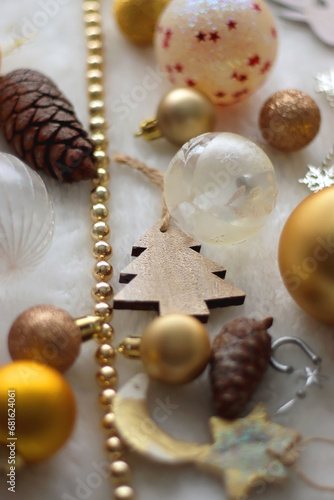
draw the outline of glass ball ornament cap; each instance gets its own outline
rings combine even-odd
[[[28,270],[36,266],[42,259],[50,248],[54,231],[54,206],[45,184],[39,175],[28,167],[20,160],[10,154],[0,153],[0,277],[6,277],[16,271]]]
[[[270,160],[261,148],[247,138],[231,133],[206,133],[191,140],[182,147],[171,161],[165,175],[165,197],[167,206],[173,219],[183,231],[201,242],[216,245],[236,244],[246,240],[259,231],[265,224],[270,214],[275,207],[278,193],[274,168]]]

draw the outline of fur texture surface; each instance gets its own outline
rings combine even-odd
[[[263,382],[252,403],[263,400],[274,420],[297,429],[304,437],[315,436],[334,438],[333,400],[334,350],[333,329],[307,316],[291,299],[282,283],[277,266],[277,246],[280,233],[286,219],[297,204],[308,195],[307,189],[296,181],[305,174],[307,164],[319,165],[333,145],[334,114],[325,99],[314,92],[314,75],[331,69],[334,49],[323,45],[306,25],[278,20],[279,40],[278,60],[268,81],[254,96],[232,108],[220,109],[217,130],[234,132],[252,139],[266,151],[275,166],[279,189],[278,205],[264,229],[247,242],[233,247],[211,248],[203,245],[201,253],[227,268],[226,280],[245,290],[247,296],[244,306],[213,310],[207,327],[212,338],[227,321],[241,315],[257,317],[270,315],[274,317],[272,336],[294,335],[305,339],[323,359],[323,372],[328,377],[322,390],[315,390],[283,417],[274,417],[276,409],[293,396],[298,384],[297,375],[281,375],[269,368]],[[91,273],[89,200],[90,184],[61,185],[44,177],[55,204],[56,224],[52,246],[45,258],[31,273],[20,273],[0,284],[1,329],[0,334],[0,364],[10,361],[7,349],[7,332],[15,317],[28,307],[42,303],[57,305],[77,317],[92,312],[90,291],[94,282]],[[24,66],[39,70],[53,79],[73,103],[84,126],[88,123],[85,71],[85,44],[80,0],[1,0],[2,14],[0,18],[0,42],[3,46],[22,36],[30,39],[10,55],[2,58],[2,74]],[[75,393],[78,406],[78,418],[75,431],[65,447],[49,461],[23,470],[18,476],[15,498],[19,500],[102,500],[113,497],[107,471],[107,459],[103,449],[105,437],[100,425],[101,411],[97,402],[98,389],[95,382],[94,342],[83,345],[81,356],[66,375]],[[169,87],[158,71],[152,48],[139,48],[128,43],[120,33],[110,13],[110,1],[103,2],[106,59],[106,106],[109,124],[110,156],[118,152],[131,155],[164,172],[176,149],[164,140],[149,144],[133,137],[141,120],[153,115],[162,96]],[[140,174],[122,166],[111,165],[111,240],[114,251],[113,263],[115,270],[113,285],[119,291],[118,274],[130,261],[131,247],[160,217],[161,193]],[[279,153],[264,143],[258,128],[258,114],[263,103],[273,92],[288,88],[297,88],[310,94],[319,105],[322,115],[321,129],[315,140],[304,150],[291,154]],[[190,467],[159,466],[130,453],[129,460],[134,471],[134,482],[140,500],[182,500],[195,499],[220,500],[226,496],[220,481]],[[152,411],[159,405],[165,408],[166,417],[160,425],[178,439],[205,443],[210,440],[207,420],[213,414],[208,378],[206,373],[191,385],[173,389],[151,384],[149,406]],[[251,498],[266,500],[330,500],[334,493],[314,491],[291,471],[291,481],[282,488],[259,485]],[[299,464],[319,483],[333,484],[333,447],[321,444],[307,448]],[[121,311],[115,314],[116,343],[127,335],[140,335],[147,323],[154,318],[154,313]],[[117,359],[121,384],[143,369],[140,363]],[[299,350],[289,346],[279,354],[300,369],[310,362]],[[7,491],[6,479],[0,478],[0,496],[2,500],[13,498],[13,494]],[[155,88],[146,90],[144,79],[149,73],[156,82]],[[168,397],[177,409],[170,411],[163,406]],[[11,151],[0,136],[0,151]]]

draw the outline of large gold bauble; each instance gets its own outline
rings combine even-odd
[[[294,89],[290,89],[280,91],[271,96],[265,103],[262,108],[259,121],[262,134],[266,141],[272,146],[282,151],[289,152],[296,151],[304,147],[312,141],[318,132],[320,125],[321,118],[319,108],[313,99],[307,93]]]
[[[180,147],[193,138],[203,134],[214,130],[216,122],[216,111],[213,104],[208,97],[195,89],[187,88],[179,88],[170,91],[163,97],[158,108],[157,115],[158,124],[163,136],[172,143]]]
[[[206,328],[196,319],[190,316],[179,314],[170,314],[158,318],[149,324],[143,334],[140,349],[141,358],[146,370],[150,377],[165,383],[177,385],[187,383],[193,380],[203,372],[210,358],[211,350],[209,337]]]
[[[16,437],[15,443],[17,454],[23,458],[27,463],[38,462],[48,458],[58,450],[66,441],[70,435],[75,422],[76,408],[74,397],[71,388],[61,374],[52,368],[32,361],[18,361],[4,366],[0,370],[0,444],[8,444],[8,438]],[[15,427],[14,436],[9,435],[8,422],[8,410],[15,410]],[[15,390],[15,403],[12,408],[8,406],[9,394],[13,394]]]
[[[285,286],[297,304],[309,314],[317,319],[334,325],[334,187],[329,187],[309,196],[292,212],[285,225],[282,232],[279,245],[279,266]]]
[[[169,0],[116,0],[113,4],[113,10],[118,24],[124,35],[132,42],[138,44],[149,44],[153,42],[154,31],[159,17],[163,9],[169,2]]]

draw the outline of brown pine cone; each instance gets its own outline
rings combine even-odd
[[[12,72],[0,78],[0,127],[9,143],[13,146],[18,156],[34,169],[45,173],[61,181],[69,182],[89,179],[95,175],[95,168],[93,162],[93,146],[81,124],[76,117],[73,107],[52,81],[39,72],[27,69],[21,69]]]
[[[212,356],[210,364],[210,377],[215,408],[218,415],[224,418],[237,418],[251,398],[266,370],[271,356],[271,337],[266,331],[273,324],[273,318],[269,317],[265,318],[261,321],[240,317],[225,325],[222,330],[216,337],[213,343]]]

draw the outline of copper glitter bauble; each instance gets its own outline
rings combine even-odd
[[[290,89],[277,92],[268,99],[261,109],[259,123],[262,134],[265,140],[272,146],[284,152],[291,152],[299,150],[309,144],[314,138],[318,132],[320,125],[321,118],[319,108],[313,99],[307,94],[298,90]]]
[[[157,21],[164,7],[168,4],[170,0],[115,0],[112,7],[118,25],[127,39],[136,44],[148,44],[152,43],[155,29]]]
[[[23,312],[14,322],[10,330],[8,338],[8,346],[10,354],[13,360],[30,359],[50,366],[62,372],[68,369],[74,362],[78,356],[80,351],[82,340],[82,335],[80,329],[76,324],[74,319],[65,311],[57,307],[46,305],[41,305],[30,308]]]
[[[334,185],[310,195],[297,206],[288,219],[283,229],[280,239],[278,257],[280,270],[285,286],[292,297],[302,309],[315,318],[329,324],[334,325],[334,213],[333,209],[334,203]]]

